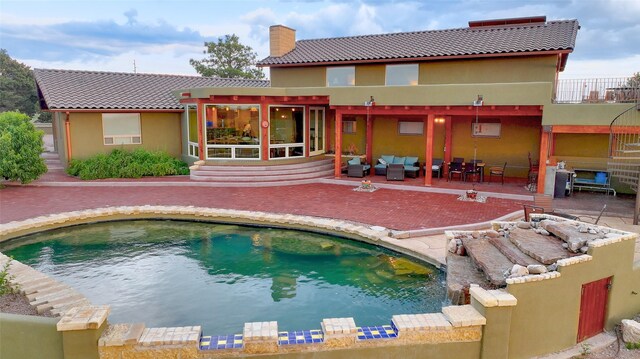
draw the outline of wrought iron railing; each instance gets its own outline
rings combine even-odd
[[[574,79],[557,80],[556,87],[553,103],[630,103],[637,102],[640,98],[640,82],[637,78],[627,77],[621,78]]]

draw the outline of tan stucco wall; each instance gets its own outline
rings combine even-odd
[[[377,159],[382,155],[409,156],[418,157],[420,162],[425,162],[425,135],[400,135],[398,132],[398,119],[393,117],[376,117],[373,123],[373,161],[375,165]],[[426,125],[424,125],[423,130],[426,134]],[[422,121],[419,119],[415,118],[414,121]],[[403,122],[409,119],[402,119]]]
[[[419,84],[456,84],[489,83],[536,82],[542,81],[553,83],[555,79],[556,56],[552,55],[541,56],[475,59],[424,62],[420,66]]]
[[[142,148],[153,151],[162,150],[175,157],[181,157],[181,113],[141,113],[140,119],[141,123],[142,145],[111,145],[107,146],[103,144],[102,113],[71,113],[69,117],[72,149],[72,158],[84,159],[100,153],[108,153],[117,148],[128,150]]]
[[[582,103],[580,104],[553,104],[545,105],[542,124],[545,125],[598,125],[609,126],[615,117],[632,106],[629,104],[610,104],[606,103],[592,104]]]
[[[540,143],[540,119],[534,118],[523,118],[497,117],[501,123],[501,134],[499,138],[471,137],[472,122],[476,119],[471,117],[454,117],[452,141],[452,157],[462,157],[466,160],[473,159],[475,151],[477,159],[482,159],[486,166],[501,166],[507,161],[507,168],[504,174],[508,177],[526,177],[529,168],[528,157],[528,152],[532,152],[532,156],[537,157]]]
[[[552,55],[545,56],[533,56],[521,57],[431,61],[420,63],[419,78],[418,83],[423,85],[442,84],[510,83],[517,82],[554,82],[557,56]],[[325,66],[303,68],[297,67],[271,68],[270,72],[272,87],[322,87],[326,86],[325,71]],[[385,86],[385,64],[363,64],[354,66],[356,74],[356,86]]]
[[[591,249],[588,254],[593,255],[593,260],[560,268],[561,277],[555,279],[508,285],[507,290],[519,300],[512,313],[509,358],[527,358],[567,348],[576,344],[582,285],[597,280],[613,276],[612,288],[609,294],[609,300],[605,326],[610,329],[623,318],[629,318],[640,312],[640,296],[632,292],[640,293],[640,268],[632,269],[635,241],[631,239],[619,243]]]
[[[270,68],[270,79],[272,87],[322,87],[326,86],[326,71],[324,67],[309,67],[303,68],[294,67],[290,68]],[[230,93],[235,93],[235,91]]]

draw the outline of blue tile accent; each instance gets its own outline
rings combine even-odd
[[[381,326],[365,326],[357,328],[358,332],[357,337],[358,340],[385,339],[397,338],[397,332],[389,325],[385,325]]]
[[[301,331],[284,331],[278,333],[278,344],[281,345],[304,344],[323,343],[323,335],[321,330],[303,330]]]
[[[206,336],[202,336],[200,340],[200,350],[209,350],[232,349],[241,349],[243,346],[243,334],[236,334],[234,335]]]

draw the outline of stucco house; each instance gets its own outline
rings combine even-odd
[[[296,41],[295,30],[279,25],[270,27],[270,55],[257,64],[270,69],[270,81],[222,79],[201,77],[35,69],[35,75],[42,108],[53,112],[57,148],[63,161],[109,151],[115,147],[161,149],[189,162],[210,165],[213,171],[221,166],[297,164],[329,159],[331,154],[359,155],[370,164],[375,164],[381,155],[417,156],[422,168],[430,168],[434,157],[449,162],[455,157],[481,159],[489,166],[508,164],[508,177],[527,177],[530,167],[528,154],[541,163],[537,191],[544,191],[546,164],[553,165],[561,159],[574,166],[606,169],[609,152],[609,125],[616,116],[628,109],[638,94],[621,91],[627,79],[603,79],[574,82],[557,80],[574,48],[579,25],[577,20],[547,21],[544,16],[521,18],[472,21],[464,28]],[[342,161],[333,161],[333,175],[340,178]],[[424,185],[432,185],[432,171],[424,171]]]

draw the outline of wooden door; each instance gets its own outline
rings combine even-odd
[[[583,284],[582,289],[580,311],[577,342],[580,342],[602,332],[604,328],[608,298],[608,293],[611,283],[611,277],[607,277],[593,282]]]

